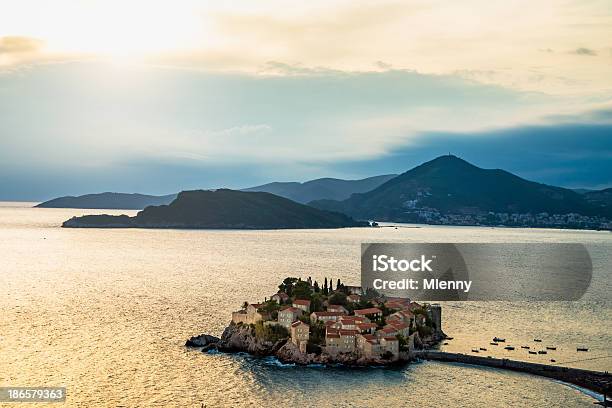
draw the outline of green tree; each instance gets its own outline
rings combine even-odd
[[[291,297],[292,295],[293,288],[295,284],[298,280],[298,278],[290,277],[286,277],[281,284],[280,286],[279,284],[279,289],[281,292],[285,292],[287,295]]]
[[[311,295],[310,300],[311,301],[310,310],[312,312],[322,311],[324,310],[323,305],[323,301],[322,297],[318,292],[317,294],[316,292]]]
[[[293,297],[296,299],[310,299],[311,293],[312,293],[310,285],[307,282],[303,281],[298,281],[293,288]]]
[[[277,319],[278,313],[279,308],[280,310],[280,305],[276,302],[272,300],[271,300],[264,302],[260,308],[260,310],[264,311],[266,313],[270,314],[270,315],[273,320]]]
[[[278,325],[265,325],[260,321],[255,324],[255,329],[254,327],[256,337],[268,341],[275,342],[289,337],[289,332],[285,327]]]
[[[362,299],[371,300],[373,300],[381,297],[381,296],[375,289],[371,288],[367,288],[365,292],[362,297]]]
[[[345,306],[347,303],[347,295],[342,292],[334,292],[329,298],[329,304],[337,305],[341,305]]]

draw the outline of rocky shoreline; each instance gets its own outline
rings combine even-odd
[[[365,358],[356,352],[348,353],[326,353],[324,346],[321,353],[311,353],[301,352],[297,346],[288,339],[284,339],[274,342],[261,339],[256,336],[254,328],[246,324],[236,324],[232,322],[225,329],[220,338],[207,334],[191,337],[184,345],[188,347],[201,348],[204,353],[213,350],[228,353],[245,352],[259,357],[273,356],[283,363],[291,363],[299,365],[310,365],[315,364],[329,366],[342,365],[352,367],[389,366],[408,363],[413,360],[412,350],[400,352],[398,358],[393,360],[381,358]],[[416,334],[415,345],[419,349],[435,347],[446,336],[441,332],[426,339],[421,339]]]

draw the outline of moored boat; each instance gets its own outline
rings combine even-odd
[[[493,340],[493,342],[505,342],[506,340],[504,338],[494,337]]]
[[[515,347],[511,346],[507,346],[505,347],[504,348],[504,349],[509,350],[510,350],[510,351],[515,349]]]
[[[547,351],[545,350],[540,350],[539,349],[538,354],[547,354]]]
[[[556,350],[556,347],[554,346],[546,346],[546,349],[549,350]]]

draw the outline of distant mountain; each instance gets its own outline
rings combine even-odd
[[[34,207],[43,208],[69,208],[92,209],[119,209],[134,210],[143,209],[148,206],[153,205],[161,205],[168,204],[176,198],[176,194],[157,196],[138,194],[104,192],[106,193],[90,194],[79,196],[67,196],[53,199],[39,204]]]
[[[612,216],[611,207],[599,206],[594,204],[595,197],[590,201],[584,197],[594,197],[589,193],[582,195],[570,190],[528,181],[503,170],[492,170],[479,168],[455,156],[448,155],[439,157],[412,169],[390,180],[371,191],[361,194],[354,194],[344,201],[320,200],[309,203],[317,208],[342,212],[358,219],[373,219],[378,221],[417,222],[432,220],[436,223],[457,223],[452,220],[475,220],[479,223],[501,224],[504,216],[494,216],[488,213],[527,214],[562,214],[575,213],[587,216]],[[456,214],[454,218],[445,217],[446,214]]]
[[[135,217],[102,215],[91,215],[73,218],[63,223],[62,227],[83,228],[186,228],[219,229],[265,229],[334,228],[364,226],[368,223],[358,222],[343,214],[325,211],[294,202],[288,199],[264,192],[246,192],[223,189],[213,191],[198,190],[181,192],[170,205],[150,206],[139,212]]]
[[[609,188],[601,190],[591,190],[584,193],[584,196],[587,201],[593,205],[599,208],[608,209],[612,208],[612,188]]]
[[[275,182],[245,189],[241,191],[253,191],[266,192],[281,196],[302,203],[307,203],[311,201],[323,199],[339,200],[343,200],[350,197],[353,193],[362,193],[372,190],[396,176],[394,173],[389,175],[381,175],[358,180],[347,180],[332,178],[321,178],[301,183],[297,182]]]

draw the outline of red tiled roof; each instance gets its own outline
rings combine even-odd
[[[320,311],[319,312],[315,312],[311,313],[314,314],[317,316],[343,316],[343,313],[339,312]]]
[[[374,323],[359,323],[358,322],[357,327],[362,330],[367,329],[374,328],[378,326]]]
[[[340,329],[339,332],[341,336],[353,336],[359,333],[357,332],[359,331],[354,330]]]
[[[382,311],[380,309],[376,308],[365,308],[367,309],[363,309],[355,310],[354,313],[357,314],[365,315],[370,314],[382,313]]]
[[[337,333],[327,333],[326,336],[326,338],[340,338],[340,335]]]
[[[293,304],[303,305],[306,306],[310,306],[310,302],[311,303],[309,300],[297,299],[293,301]]]
[[[396,329],[394,327],[390,327],[386,326],[382,329],[383,332],[388,333],[396,332]]]
[[[295,322],[291,324],[292,327],[296,327],[300,325],[302,325],[309,326],[309,325],[303,322],[298,320],[298,321]]]
[[[366,334],[362,336],[367,340],[373,340],[377,338],[374,335],[370,334]]]
[[[272,297],[277,296],[281,297],[279,298],[287,299],[289,297],[286,293],[282,292],[279,292],[273,295],[272,296]]]
[[[294,307],[288,307],[286,308],[281,310],[279,313],[282,312],[286,312],[297,313],[302,312],[302,310]]]
[[[395,329],[400,330],[404,329],[409,327],[410,326],[406,323],[400,322],[390,322],[389,324],[395,328]]]
[[[384,337],[385,340],[389,342],[394,341],[398,342],[397,341],[399,340],[395,337],[389,336],[388,337]]]

